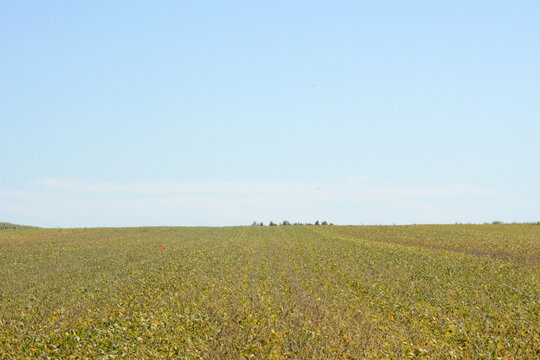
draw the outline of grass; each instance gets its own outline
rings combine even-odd
[[[379,226],[302,226],[198,228],[48,229],[12,229],[0,231],[0,359],[47,358],[106,359],[110,358],[261,359],[389,359],[419,358],[430,359],[534,359],[540,357],[540,227],[528,224],[492,224],[486,225]]]

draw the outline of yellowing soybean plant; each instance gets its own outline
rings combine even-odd
[[[41,229],[6,229],[0,231],[0,359],[44,359],[51,358],[98,359],[121,358],[228,359],[536,359],[540,358],[540,225],[508,225],[366,226],[298,226],[207,228]]]

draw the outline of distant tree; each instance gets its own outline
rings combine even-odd
[[[333,223],[329,223],[330,226],[334,226],[334,224]]]
[[[262,222],[261,221],[259,225],[261,226],[264,226],[264,223]]]
[[[314,225],[318,225],[316,226],[320,225],[319,221],[317,220]]]
[[[269,226],[275,226],[278,224],[276,224],[272,221],[270,221]]]
[[[323,225],[328,225],[327,221],[324,221],[320,224]]]
[[[291,225],[289,221],[285,220],[284,220],[281,225],[283,226],[287,226]]]
[[[255,221],[250,225],[253,226],[257,226],[260,224],[256,221]]]

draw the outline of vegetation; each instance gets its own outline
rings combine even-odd
[[[31,228],[33,227],[29,226],[15,224],[4,222],[0,222],[0,230],[7,229],[20,229]]]
[[[265,359],[371,359],[534,359],[540,357],[540,227],[532,224],[491,224],[481,225],[397,226],[294,226],[206,228],[44,229],[13,229],[0,231],[0,359],[49,358],[104,359],[108,358]]]
[[[287,220],[285,220],[281,222],[283,223],[277,224],[272,221],[269,222],[269,226],[279,226],[277,225],[284,226],[288,226],[293,225],[297,226],[302,225],[317,225],[315,226],[322,225],[326,226],[329,225],[335,225],[332,223],[330,223],[326,221],[322,221],[320,224],[318,220],[313,224],[307,223],[294,222],[296,223],[291,223]],[[264,226],[264,223],[255,221],[253,222],[252,222],[251,226],[258,226],[256,225]]]

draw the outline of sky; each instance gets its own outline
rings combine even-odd
[[[0,221],[47,227],[186,225],[228,226],[261,221],[313,222],[325,220],[338,224],[394,224],[510,221],[540,221],[540,2],[536,1],[280,1],[185,1],[1,1],[0,9]]]

